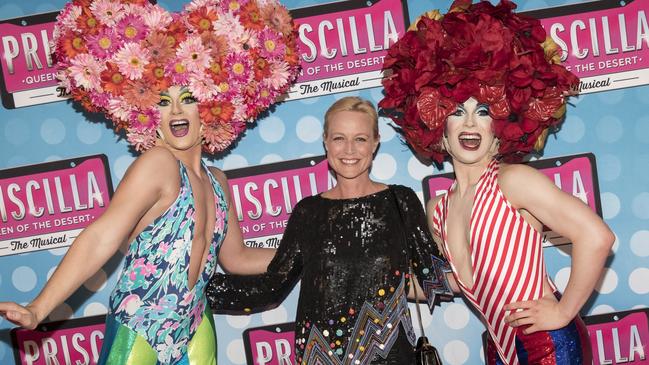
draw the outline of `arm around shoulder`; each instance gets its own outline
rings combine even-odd
[[[228,209],[228,227],[226,235],[220,249],[218,260],[223,269],[229,273],[244,275],[256,274],[265,272],[276,251],[277,250],[264,248],[250,248],[245,245],[242,232],[240,226],[237,212],[230,195],[229,187],[226,175],[219,169],[215,167],[209,167],[210,170],[221,186],[224,192],[226,198]]]

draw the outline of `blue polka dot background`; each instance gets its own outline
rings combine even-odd
[[[581,313],[587,315],[647,307],[649,287],[649,85],[584,95],[572,100],[562,129],[548,140],[545,157],[591,152],[596,156],[603,217],[616,234],[616,241],[596,291]],[[125,140],[114,134],[108,122],[100,119],[90,122],[65,101],[10,110],[0,108],[0,169],[101,153],[108,157],[113,183],[116,187],[134,158]],[[323,154],[322,139],[323,114],[329,105],[343,96],[357,95],[377,103],[382,97],[381,87],[343,94],[337,94],[286,102],[276,107],[275,111],[249,130],[232,151],[217,159],[207,159],[208,163],[226,170]],[[451,365],[483,363],[481,335],[485,328],[460,298],[435,310],[434,317],[422,310],[423,321],[428,336],[439,350],[444,362]],[[37,295],[60,261],[67,249],[56,249],[0,258],[0,299],[28,303]],[[423,199],[421,179],[431,174],[451,171],[451,166],[446,163],[441,171],[421,163],[402,142],[387,119],[380,118],[381,145],[375,159],[371,175],[376,181],[409,186]],[[242,332],[247,328],[293,321],[296,309],[299,284],[283,304],[273,310],[250,316],[215,316],[218,341],[218,364],[245,364]],[[109,294],[116,280],[119,262],[110,262],[84,284],[80,290],[52,313],[46,320],[77,318],[106,313]],[[5,0],[0,6],[0,17],[9,18],[62,9],[64,0],[39,0],[27,1]],[[570,258],[560,250],[546,247],[545,252],[549,273],[560,289],[565,288],[570,272]],[[9,336],[10,324],[0,318],[0,364],[15,364]],[[411,20],[424,11],[437,8],[447,9],[452,1],[408,0]],[[574,0],[518,0],[519,10],[530,10],[574,3]],[[330,0],[283,0],[288,9],[308,6]],[[182,1],[158,1],[166,9],[180,11]]]

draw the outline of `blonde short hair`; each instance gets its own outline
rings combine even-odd
[[[370,101],[354,96],[349,96],[340,99],[331,105],[325,114],[323,132],[325,137],[327,134],[329,121],[335,113],[343,111],[353,111],[363,113],[371,119],[373,125],[372,126],[374,137],[379,137],[378,122],[378,114],[374,105]]]

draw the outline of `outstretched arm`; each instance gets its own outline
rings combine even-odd
[[[541,330],[551,330],[563,327],[573,319],[590,296],[602,272],[605,260],[614,241],[614,236],[606,224],[585,204],[580,200],[560,190],[545,176],[531,167],[523,165],[507,165],[500,169],[499,182],[502,191],[516,209],[529,212],[533,217],[572,242],[572,260],[570,277],[560,302],[548,297],[535,301],[512,303],[506,306],[506,310],[516,311],[505,318],[512,326],[531,325],[523,332],[530,333]]]
[[[225,193],[228,207],[228,229],[226,235],[219,252],[218,260],[223,269],[229,273],[244,275],[256,274],[265,272],[276,251],[275,249],[257,248],[252,248],[245,246],[235,207],[230,196],[227,179],[224,173],[220,170],[210,166],[210,170],[219,182]]]
[[[160,202],[160,197],[167,193],[170,169],[178,171],[177,162],[169,152],[155,148],[137,159],[131,166],[122,180],[105,212],[80,233],[57,268],[40,293],[31,303],[24,307],[13,302],[0,302],[0,314],[13,323],[29,329],[34,329],[52,310],[66,299],[113,256],[120,246],[129,236],[141,218],[147,211]]]

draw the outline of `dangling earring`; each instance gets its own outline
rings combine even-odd
[[[162,142],[166,144],[166,142],[165,138],[163,134],[160,130],[159,128],[157,129],[156,130],[156,134],[157,138],[161,140]]]

